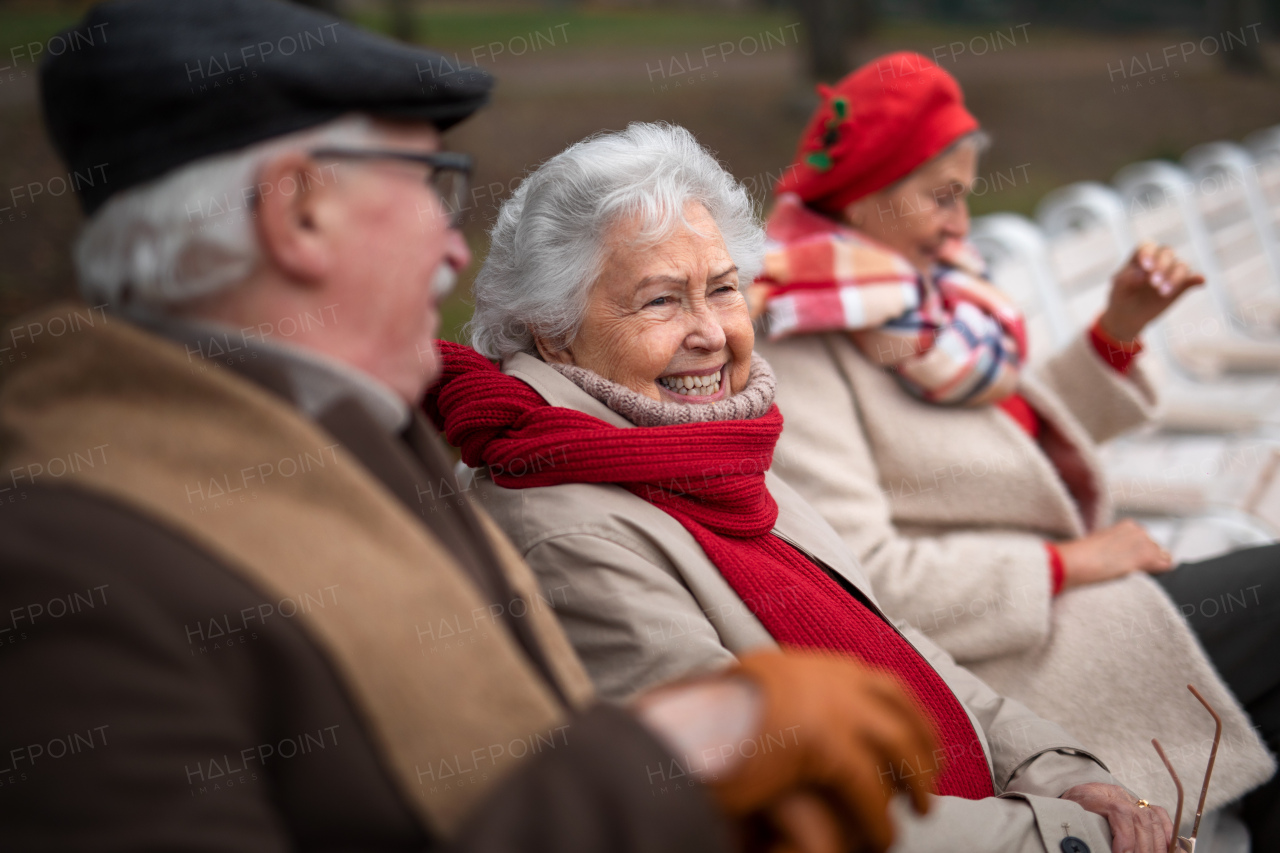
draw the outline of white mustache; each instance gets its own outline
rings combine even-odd
[[[439,300],[444,299],[456,286],[458,277],[456,271],[447,263],[441,263],[434,274],[431,285],[432,294]]]

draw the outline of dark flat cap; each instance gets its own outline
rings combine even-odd
[[[487,102],[493,78],[474,66],[458,67],[442,55],[380,37],[303,7],[273,0],[120,0],[96,5],[81,22],[63,34],[63,52],[47,55],[41,69],[42,106],[53,140],[72,171],[100,177],[77,183],[83,208],[90,215],[112,195],[189,162],[330,121],[351,111],[386,118],[429,122],[443,130],[470,115]]]

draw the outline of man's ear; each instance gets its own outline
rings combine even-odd
[[[534,335],[534,342],[539,355],[543,361],[549,363],[576,364],[569,347],[562,348],[554,347],[551,343],[540,336]]]
[[[334,258],[333,248],[329,243],[333,221],[327,214],[335,201],[335,169],[326,170],[304,153],[294,151],[272,158],[258,172],[256,223],[260,245],[270,261],[290,279],[307,284],[318,282],[330,271]]]

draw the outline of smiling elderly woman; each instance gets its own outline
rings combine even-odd
[[[472,349],[444,343],[442,381],[427,398],[426,409],[477,472],[475,489],[531,565],[603,696],[624,699],[660,682],[726,667],[745,651],[779,644],[839,651],[896,677],[931,723],[943,751],[933,806],[925,819],[899,811],[900,850],[948,848],[996,851],[1057,851],[1064,824],[1099,851],[1111,848],[1108,818],[1118,849],[1161,850],[1170,825],[1162,809],[1141,807],[1068,733],[994,692],[917,632],[899,633],[883,615],[864,576],[830,525],[768,470],[781,428],[771,368],[753,352],[753,331],[740,287],[759,271],[763,237],[746,193],[684,129],[634,123],[624,132],[601,135],[570,147],[529,176],[499,213],[489,256],[476,281]]]

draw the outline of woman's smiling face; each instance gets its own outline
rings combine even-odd
[[[742,390],[748,382],[754,337],[744,295],[739,290],[738,272],[714,219],[702,205],[691,203],[684,212],[690,228],[680,229],[655,247],[636,243],[632,238],[637,226],[632,221],[619,222],[610,232],[603,272],[590,289],[584,321],[573,343],[558,351],[539,340],[539,351],[547,361],[575,364],[654,400],[692,404],[718,401]]]

